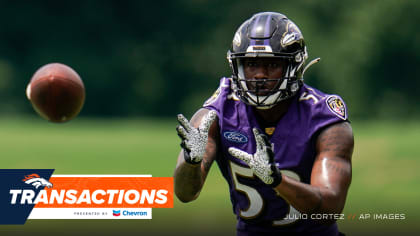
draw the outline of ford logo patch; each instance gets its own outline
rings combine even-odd
[[[231,131],[227,131],[223,133],[223,135],[228,141],[236,143],[246,143],[248,142],[248,138],[244,134],[237,132]]]

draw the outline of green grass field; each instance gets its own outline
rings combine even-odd
[[[54,174],[151,174],[155,176],[172,176],[179,150],[179,141],[175,131],[176,120],[106,120],[97,120],[77,119],[68,123],[59,125],[46,122],[39,118],[27,119],[2,118],[0,124],[1,168],[55,168]],[[408,233],[420,232],[420,212],[420,190],[419,186],[420,174],[420,151],[418,147],[420,138],[420,123],[408,122],[353,122],[355,137],[355,152],[353,156],[353,178],[344,213],[358,215],[355,219],[338,220],[340,230],[350,235],[365,233],[388,233],[392,235],[397,232]],[[236,221],[231,209],[227,185],[221,176],[216,165],[214,165],[199,199],[192,203],[184,204],[175,199],[174,209],[153,209],[153,220],[29,220],[24,226],[0,226],[0,235],[34,233],[72,235],[78,232],[122,235],[122,232],[150,235],[172,235],[179,231],[186,235],[195,235],[201,232],[223,235],[234,235]],[[390,213],[405,214],[405,220],[358,220],[359,214],[376,214]]]

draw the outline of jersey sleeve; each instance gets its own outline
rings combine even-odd
[[[312,134],[316,133],[327,126],[335,123],[344,121],[348,121],[348,113],[346,105],[344,101],[340,96],[336,95],[328,95],[321,99],[318,105],[314,107],[315,110],[313,114],[311,127],[312,129]]]
[[[207,109],[214,110],[216,111],[219,117],[220,117],[220,113],[222,110],[227,97],[230,91],[230,81],[229,79],[224,77],[220,81],[219,87],[217,89],[210,98],[207,99],[204,103],[202,107]]]
[[[305,101],[310,114],[309,125],[309,135],[311,136],[327,126],[335,123],[344,121],[348,121],[348,113],[346,105],[344,101],[341,97],[337,95],[325,94],[315,89],[307,87],[306,93],[304,93],[300,100],[303,100],[303,98],[310,98]]]

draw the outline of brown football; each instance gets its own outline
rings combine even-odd
[[[38,69],[32,77],[26,89],[26,94],[36,112],[42,117],[52,122],[65,122],[70,120],[77,116],[81,110],[83,106],[85,98],[85,90],[83,82],[77,72],[68,66],[60,63],[50,63]]]

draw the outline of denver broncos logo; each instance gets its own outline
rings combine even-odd
[[[43,178],[41,178],[38,174],[34,173],[35,174],[26,175],[24,179],[21,180],[28,184],[29,184],[33,186],[37,189],[40,187],[46,187],[50,188],[53,187],[53,184],[47,180]]]

